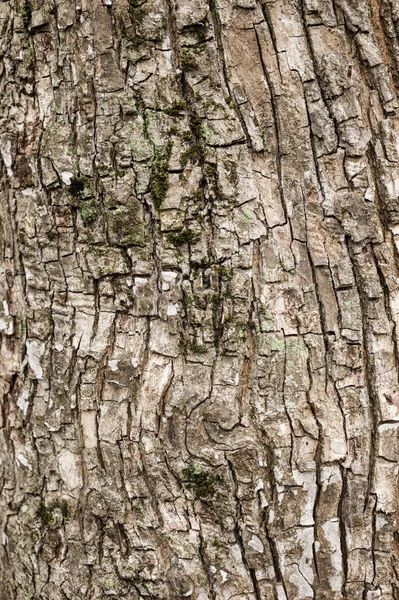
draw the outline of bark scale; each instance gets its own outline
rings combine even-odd
[[[229,600],[399,600],[397,527],[399,432],[398,343],[399,307],[399,120],[398,116],[399,0],[4,0],[0,2],[1,56],[1,210],[0,351],[2,410],[0,421],[0,600],[160,599]]]

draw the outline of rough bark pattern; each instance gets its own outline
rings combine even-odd
[[[1,600],[162,599],[227,600],[398,599],[397,481],[399,446],[398,326],[399,322],[399,124],[397,94],[399,87],[399,0],[4,0],[0,1],[1,51],[1,319],[2,414],[0,424]]]

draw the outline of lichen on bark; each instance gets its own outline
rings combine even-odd
[[[122,600],[191,598],[195,600],[398,600],[399,314],[399,233],[398,8],[396,0],[143,0],[6,0],[0,3],[0,170],[0,600]]]

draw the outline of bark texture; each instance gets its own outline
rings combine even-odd
[[[2,413],[0,419],[0,600],[192,599],[197,600],[399,600],[397,527],[399,432],[398,337],[399,315],[399,0],[1,0],[0,5],[1,166],[0,303]]]

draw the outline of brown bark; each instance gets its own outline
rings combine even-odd
[[[398,327],[399,323],[399,119],[398,114],[399,0],[4,0],[0,2],[1,64],[0,377],[0,600],[156,599],[231,600],[399,600],[397,518],[399,437]]]

